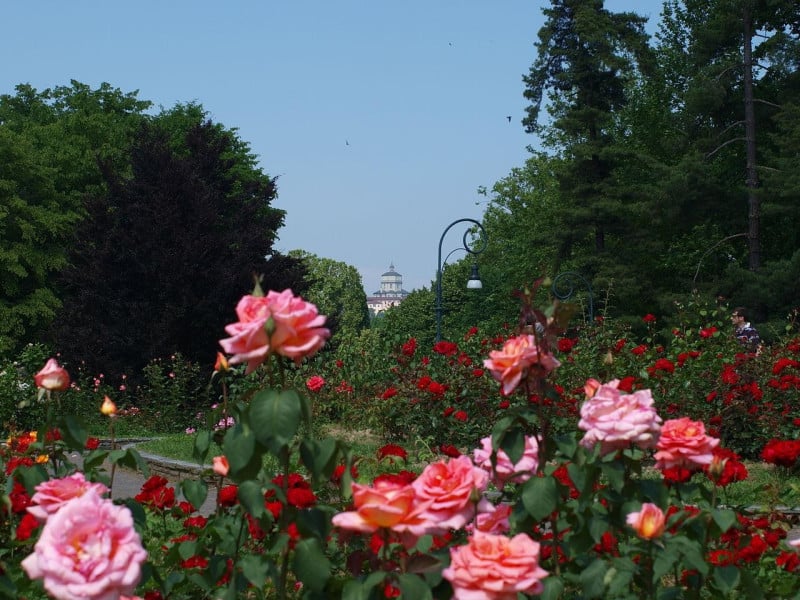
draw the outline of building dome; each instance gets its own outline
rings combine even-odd
[[[380,288],[367,298],[367,304],[369,309],[375,314],[382,312],[399,303],[410,293],[402,288],[402,275],[395,271],[395,265],[390,263],[389,270],[381,275],[381,281]]]

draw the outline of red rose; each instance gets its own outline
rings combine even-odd
[[[656,322],[656,317],[652,314],[648,313],[642,317],[643,322],[648,323],[652,323]]]
[[[229,507],[234,506],[237,502],[237,495],[238,489],[236,485],[230,485],[223,487],[220,491],[217,499],[217,503],[221,506],[225,507]]]
[[[761,458],[767,462],[780,466],[791,467],[795,465],[800,454],[800,440],[787,440],[771,439],[765,446],[761,454]]]

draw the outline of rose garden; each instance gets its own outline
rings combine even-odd
[[[209,388],[215,400],[203,415],[192,415],[185,437],[207,476],[175,483],[149,473],[136,448],[119,448],[116,441],[131,421],[180,414],[167,405],[139,407],[123,384],[115,389],[51,358],[23,379],[21,363],[14,374],[17,403],[1,456],[4,478],[0,592],[9,597],[32,598],[437,598],[514,600],[518,598],[793,598],[800,593],[800,540],[791,508],[800,501],[796,471],[800,449],[800,339],[789,335],[757,355],[741,352],[724,328],[727,307],[695,307],[672,330],[668,345],[647,334],[641,339],[603,319],[581,323],[572,306],[556,302],[536,306],[533,291],[523,294],[519,325],[490,335],[472,328],[459,339],[421,348],[413,337],[398,344],[391,356],[374,356],[368,348],[342,345],[331,355],[324,348],[329,332],[316,307],[290,292],[253,292],[236,306],[237,321],[227,326]],[[146,482],[136,497],[113,501],[108,497],[119,469],[140,470]],[[209,515],[197,512],[213,487],[217,506]],[[752,477],[757,470],[761,483],[738,492]],[[656,318],[644,315],[647,332],[655,331]],[[82,452],[81,471],[67,456]],[[171,370],[162,385],[179,384]]]

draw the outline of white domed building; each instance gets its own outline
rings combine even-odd
[[[398,304],[408,296],[410,293],[402,288],[402,275],[395,271],[395,266],[391,264],[388,271],[382,274],[381,279],[380,289],[367,297],[367,305],[372,315],[377,315]]]

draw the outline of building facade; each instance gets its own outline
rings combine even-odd
[[[382,274],[381,278],[380,289],[367,297],[367,305],[372,315],[374,316],[379,314],[398,304],[410,294],[402,288],[402,275],[395,271],[395,266],[391,264],[388,271]]]

